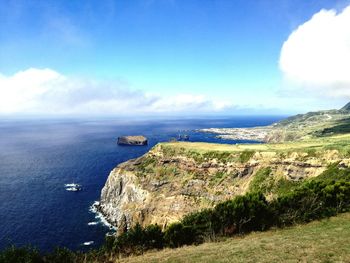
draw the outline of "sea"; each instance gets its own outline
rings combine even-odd
[[[116,119],[112,118],[86,119],[0,119],[0,250],[12,245],[21,246],[33,246],[44,252],[48,252],[58,246],[83,251],[100,246],[103,242],[106,234],[111,231],[91,209],[92,204],[99,199],[100,193],[111,170],[119,164],[130,159],[139,157],[144,154],[159,142],[164,142],[177,138],[179,134],[189,134],[189,140],[194,142],[237,143],[247,143],[247,141],[224,140],[216,138],[214,134],[197,132],[196,129],[216,127],[249,127],[267,125],[282,119],[283,116],[211,117],[173,118]],[[120,146],[116,144],[117,137],[125,135],[145,135],[149,141],[148,146]],[[65,184],[76,183],[82,185],[82,190],[77,192],[67,191]]]

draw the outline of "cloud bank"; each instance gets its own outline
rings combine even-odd
[[[281,51],[279,65],[286,79],[292,86],[309,90],[315,91],[320,95],[336,97],[345,97],[350,98],[350,6],[338,13],[334,10],[322,10],[314,15],[311,19],[298,27],[288,38],[284,43]]]
[[[123,115],[144,114],[175,114],[190,113],[194,114],[214,112],[219,112],[232,108],[232,104],[226,101],[211,99],[201,95],[191,94],[175,94],[171,96],[163,96],[152,94],[148,94],[142,91],[132,90],[124,83],[116,81],[112,82],[105,82],[76,78],[65,76],[51,69],[38,69],[33,68],[18,72],[10,76],[0,75],[0,114],[17,114],[62,115],[112,115],[119,114]]]

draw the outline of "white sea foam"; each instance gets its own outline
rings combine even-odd
[[[90,207],[89,211],[95,214],[95,218],[101,222],[101,223],[109,228],[113,231],[115,231],[117,230],[116,227],[115,227],[109,223],[102,213],[97,210],[96,206],[100,204],[99,203],[98,201],[95,201]]]
[[[83,245],[85,246],[89,246],[93,244],[95,242],[93,241],[87,241],[89,242],[84,242]]]
[[[114,236],[115,234],[115,232],[108,232],[104,235],[107,236]]]
[[[69,187],[80,186],[78,184],[72,183],[68,183],[70,184],[65,184],[65,187]]]
[[[71,187],[66,188],[67,191],[77,191],[77,188]]]

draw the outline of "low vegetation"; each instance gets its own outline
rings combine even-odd
[[[232,160],[240,160],[240,155],[244,156],[245,154],[249,156],[253,152],[275,152],[282,155],[287,155],[293,152],[298,152],[309,153],[309,157],[314,156],[327,150],[337,150],[344,157],[350,157],[350,133],[346,134],[343,134],[325,137],[315,137],[300,141],[278,143],[258,144],[239,144],[235,145],[229,144],[220,144],[197,142],[175,142],[161,143],[162,150],[166,153],[167,156],[185,155],[189,157],[197,155],[198,160],[204,160],[207,153],[212,151],[211,155],[214,156],[214,152],[216,152],[216,156],[220,158],[221,155],[228,157]]]
[[[239,156],[239,160],[241,163],[245,163],[249,161],[252,156],[253,156],[255,152],[253,151],[246,150],[242,152]]]
[[[255,175],[250,184],[249,189],[250,192],[261,192],[264,194],[271,192],[274,185],[274,181],[272,177],[270,176],[272,171],[270,167],[266,167],[259,170]]]
[[[282,229],[272,229],[268,231],[260,232],[254,232],[247,235],[230,238],[225,238],[217,242],[210,242],[195,246],[187,246],[176,249],[165,249],[161,251],[148,252],[143,255],[125,258],[116,262],[135,263],[154,262],[191,263],[216,262],[220,263],[235,262],[282,262],[350,262],[350,213],[345,213],[340,215],[319,221],[315,221],[311,223],[289,227]]]

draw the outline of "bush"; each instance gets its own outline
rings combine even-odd
[[[44,262],[39,252],[35,249],[30,247],[25,247],[17,248],[14,246],[12,246],[0,252],[0,263],[42,263]]]
[[[214,209],[213,221],[212,224],[216,233],[223,235],[231,235],[237,233],[245,233],[251,231],[259,231],[267,229],[270,225],[269,220],[271,219],[272,213],[266,200],[263,194],[254,192],[256,193],[249,193],[243,196],[238,196],[232,200],[217,205]]]
[[[143,229],[140,225],[139,223],[132,228],[118,236],[114,241],[114,244],[113,244],[115,252],[127,255],[132,254],[139,254],[143,252],[144,248],[144,233]]]
[[[320,175],[313,180],[319,181],[323,181],[342,180],[340,179],[350,181],[350,168],[339,168],[339,163],[336,163],[329,165],[325,171]]]
[[[150,225],[144,228],[139,224],[137,224],[127,231],[116,237],[114,236],[110,236],[106,237],[103,249],[108,252],[119,253],[128,255],[131,254],[137,254],[141,253],[146,250],[155,249],[159,249],[163,248],[164,244],[164,235],[161,229],[158,225]]]
[[[164,247],[164,233],[163,233],[161,228],[157,225],[148,225],[144,230],[145,248],[148,249],[160,249]]]
[[[206,238],[210,240],[214,240],[215,238],[215,233],[212,222],[213,222],[213,209],[204,209],[204,210],[186,215],[181,221],[181,223],[185,226],[191,226],[195,229],[196,237],[196,243],[200,243],[204,242]]]
[[[277,198],[271,205],[274,209],[277,220],[276,224],[280,226],[306,222],[313,220],[331,216],[341,212],[348,211],[350,207],[350,182],[343,180],[338,181],[334,180],[326,181],[313,180],[305,183],[294,191],[288,194],[283,195]]]
[[[180,247],[184,245],[188,245],[195,244],[198,236],[196,232],[195,227],[191,226],[186,226],[181,223],[172,223],[166,230],[164,235],[165,241],[168,246],[172,248]]]
[[[46,256],[46,262],[55,263],[63,263],[61,262],[68,263],[74,263],[75,261],[75,255],[73,252],[66,248],[57,248],[52,252]]]

